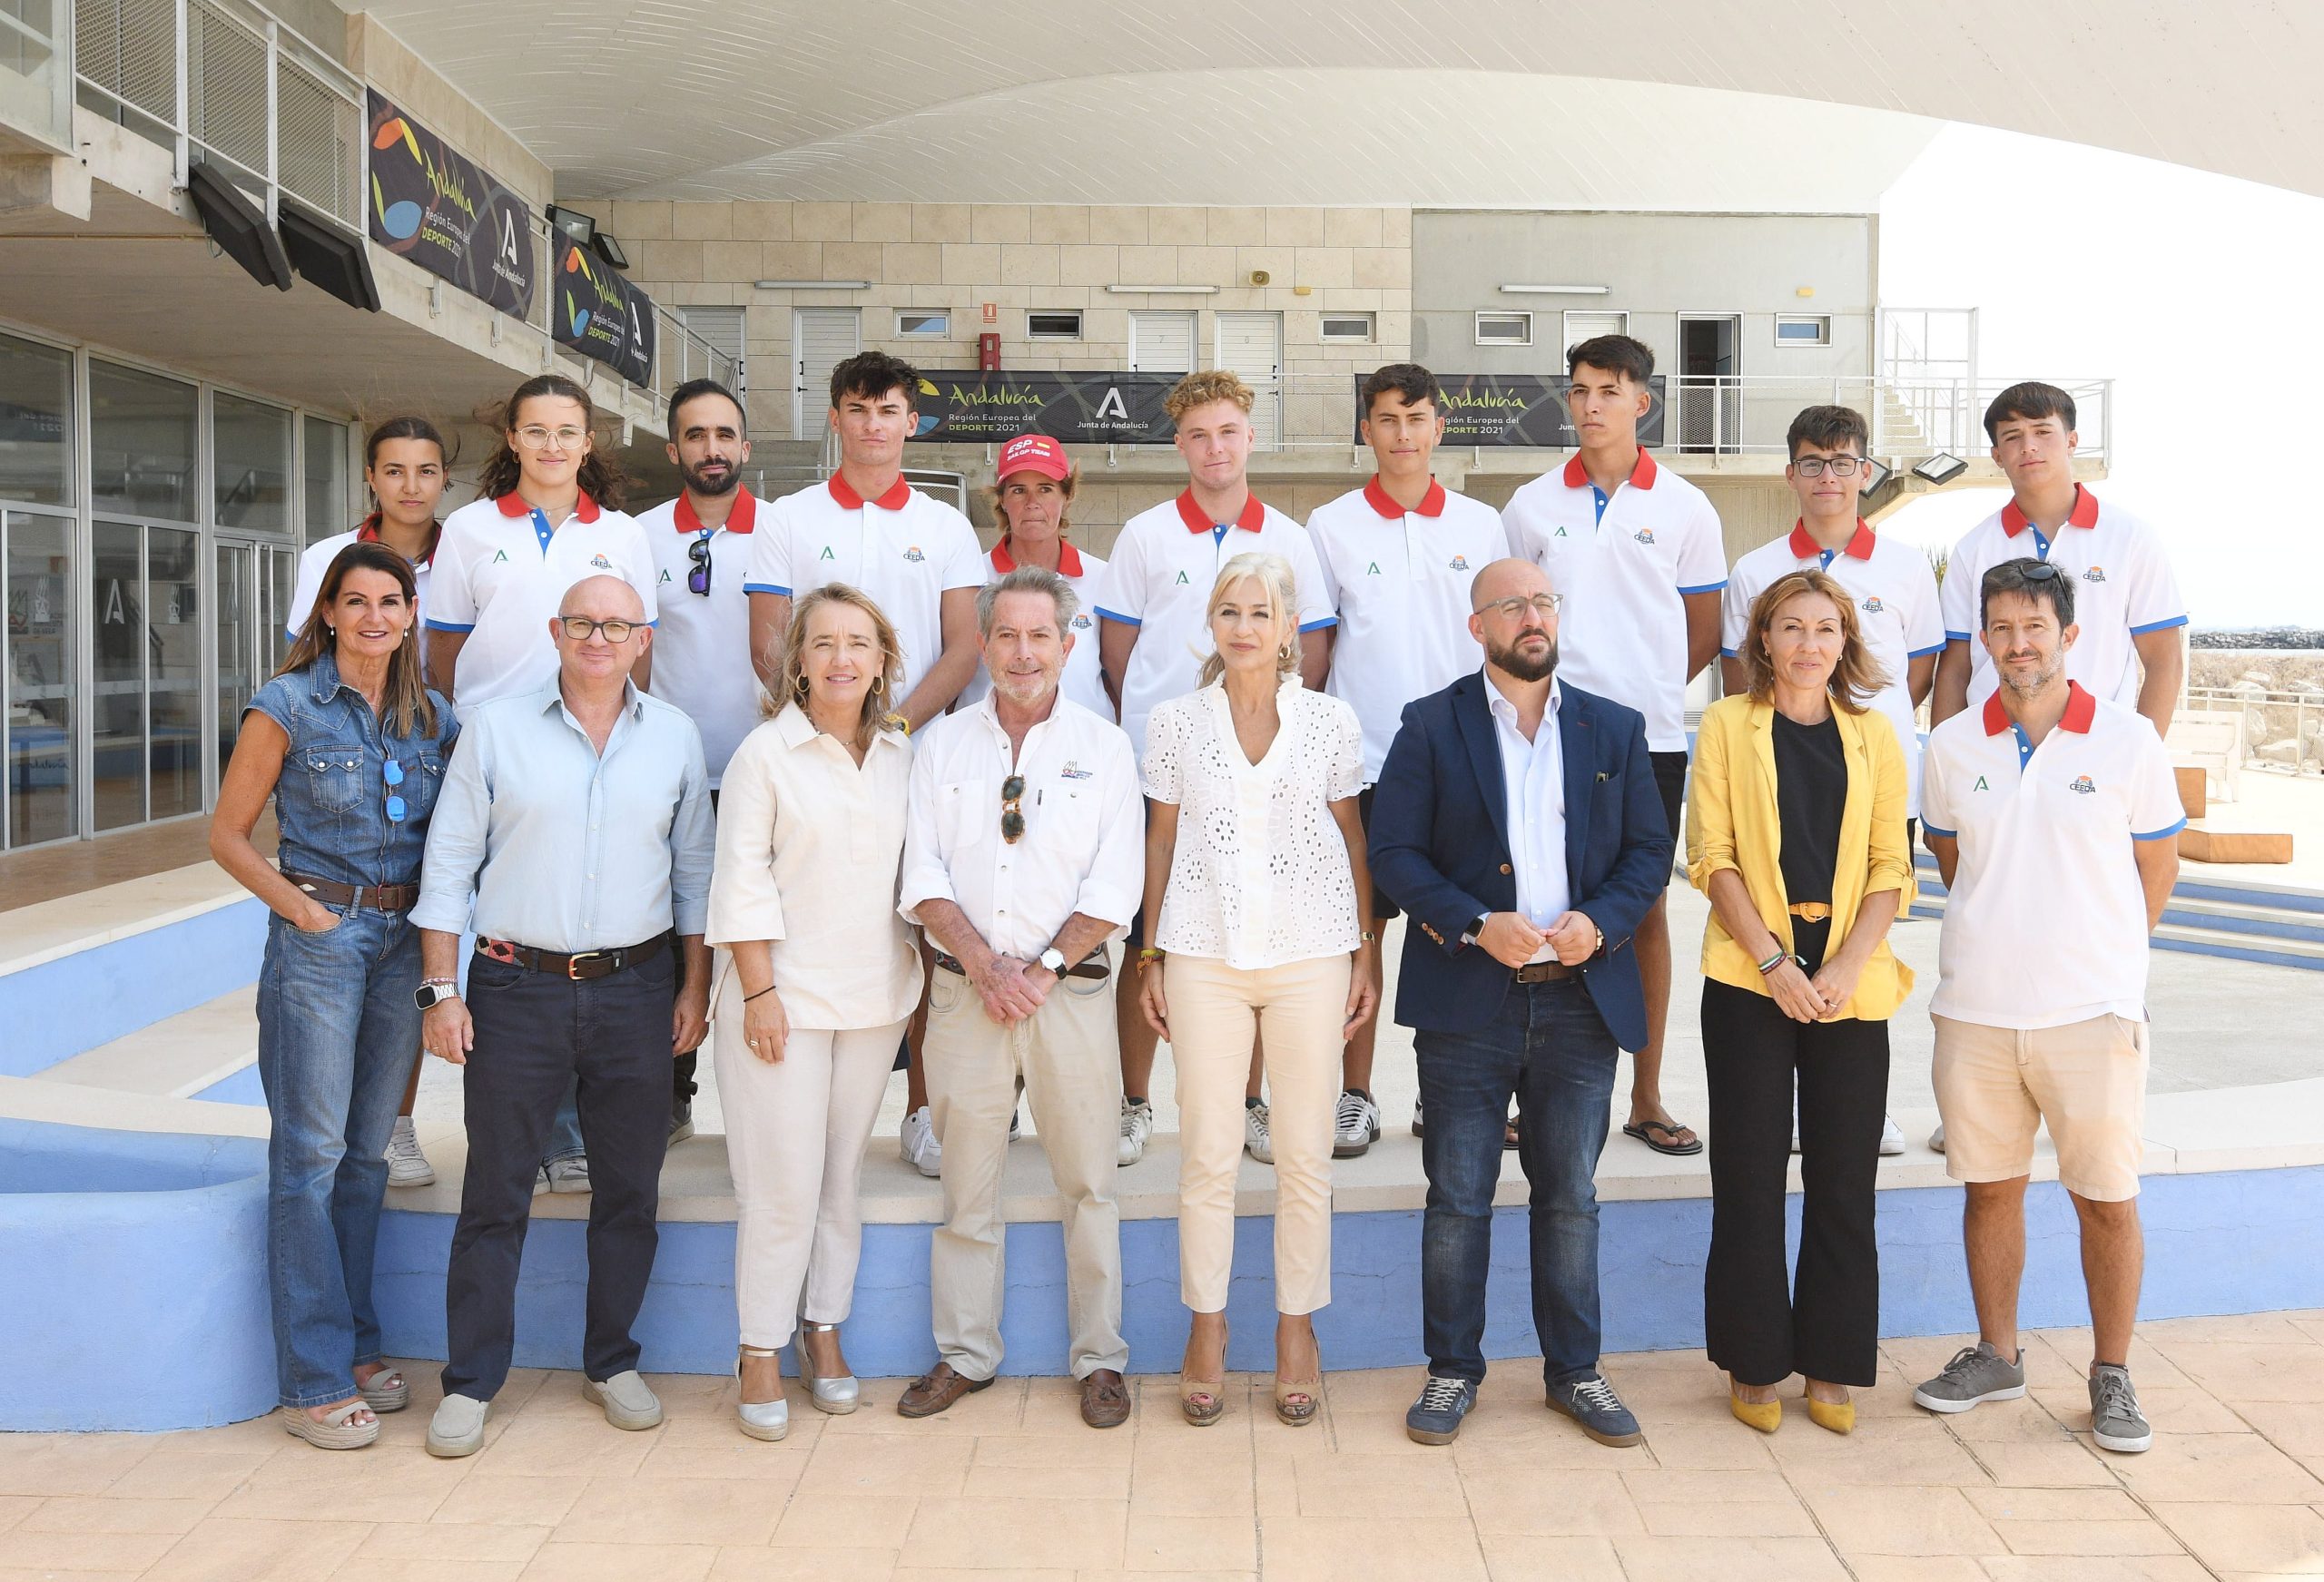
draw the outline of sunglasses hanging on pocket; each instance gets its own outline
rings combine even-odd
[[[397,792],[406,780],[406,772],[400,762],[393,758],[387,758],[383,763],[383,780],[386,791],[384,813],[390,823],[400,823],[406,819],[408,811],[405,800]]]

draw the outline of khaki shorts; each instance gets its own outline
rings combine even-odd
[[[2138,1195],[2149,1052],[2148,1025],[2109,1014],[2073,1024],[2030,1031],[1990,1027],[1933,1016],[1935,1036],[1932,1078],[1944,1127],[1947,1174],[1963,1182],[1996,1182],[2028,1175],[2033,1166],[2036,1129],[2045,1121],[2056,1149],[2061,1184],[2079,1197],[2100,1202],[2125,1201]]]

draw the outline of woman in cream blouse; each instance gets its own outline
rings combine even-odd
[[[788,1429],[778,1349],[800,1333],[795,1362],[817,1408],[838,1414],[854,1410],[860,1393],[841,1351],[837,1326],[849,1315],[862,1237],[857,1180],[902,1029],[920,995],[920,963],[897,909],[911,748],[893,709],[901,662],[892,625],[865,594],[836,583],[803,594],[788,623],[776,712],[744,739],[724,774],[707,941],[732,953],[715,999],[714,1059],[739,1210],[736,1284],[742,1344],[739,1420],[745,1435],[779,1440]]]

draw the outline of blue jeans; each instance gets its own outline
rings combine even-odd
[[[546,1165],[585,1155],[586,1151],[582,1135],[578,1105],[578,1079],[566,1085],[560,1099],[551,1125],[541,1164]]]
[[[380,1337],[371,1294],[375,1249],[387,1173],[383,1156],[419,1045],[421,1014],[411,998],[420,978],[419,933],[401,914],[344,911],[337,927],[321,934],[306,934],[278,917],[271,919],[257,998],[260,1073],[272,1123],[269,1152],[268,1266],[281,1401],[295,1408],[336,1402],[357,1394],[351,1369],[380,1361]]]
[[[1532,1308],[1549,1384],[1597,1371],[1600,1341],[1598,1210],[1593,1174],[1607,1139],[1618,1048],[1579,978],[1512,987],[1495,1019],[1472,1033],[1416,1032],[1418,1084],[1427,1119],[1422,1155],[1428,1184],[1423,1244],[1423,1340],[1433,1375],[1482,1381],[1486,1371],[1482,1351],[1494,1194],[1502,1168],[1509,1102],[1517,1096],[1521,1163],[1530,1185],[1530,1243]]]

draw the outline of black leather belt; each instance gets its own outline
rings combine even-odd
[[[419,896],[419,885],[412,884],[371,887],[353,886],[320,879],[286,872],[282,876],[294,886],[325,904],[359,910],[367,909],[384,912],[405,912],[414,908]]]
[[[671,936],[666,932],[651,940],[632,947],[566,954],[542,950],[508,941],[478,938],[477,954],[493,960],[577,981],[592,980],[616,974],[656,955],[668,954]]]
[[[1513,969],[1513,981],[1519,984],[1533,984],[1562,980],[1581,976],[1580,968],[1551,960],[1530,963]]]
[[[1059,976],[1105,981],[1110,975],[1110,970],[1102,955],[1095,955],[1066,968]],[[962,964],[950,955],[940,950],[933,953],[934,965],[962,977],[968,976]]]

